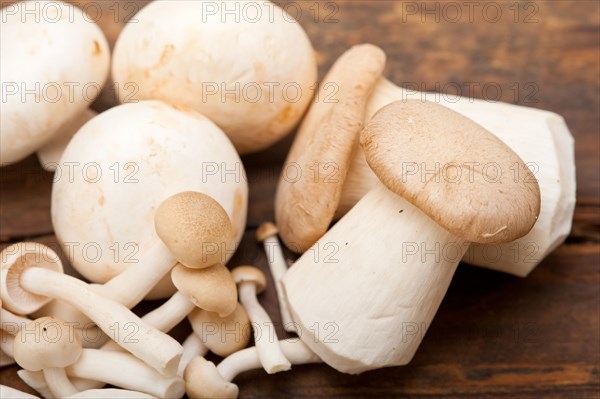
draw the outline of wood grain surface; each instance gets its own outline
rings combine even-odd
[[[310,1],[278,1],[301,22],[317,50],[321,77],[335,59],[351,45],[368,42],[381,46],[389,56],[385,75],[399,85],[493,99],[554,111],[564,116],[575,138],[577,170],[577,204],[571,237],[524,279],[461,264],[446,296],[413,361],[407,366],[371,371],[358,376],[343,375],[323,365],[297,366],[293,371],[270,376],[259,370],[240,375],[235,381],[240,387],[240,398],[291,397],[356,397],[533,398],[600,398],[600,59],[600,1],[532,1],[430,2],[359,0],[327,2]],[[55,243],[49,212],[52,175],[42,170],[34,156],[14,165],[0,169],[0,240],[3,246],[25,239]],[[291,136],[266,151],[244,157],[250,185],[249,227],[241,246],[229,265],[255,264],[267,271],[263,250],[253,240],[254,229],[262,222],[273,219],[273,200],[278,174],[292,140]],[[0,369],[0,382],[33,393],[16,375],[16,365]],[[260,299],[273,319],[280,320],[272,281]],[[121,26],[110,18],[100,21],[112,44]],[[108,89],[93,107],[100,111],[114,105],[114,96]],[[117,9],[141,8],[145,1],[122,1]],[[174,333],[181,340],[190,332],[186,321]],[[152,301],[134,309],[142,314],[160,303]],[[109,0],[97,2],[106,12],[118,2]]]

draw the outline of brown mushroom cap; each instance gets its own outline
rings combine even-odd
[[[237,285],[243,282],[253,282],[256,286],[256,290],[257,294],[261,292],[265,289],[266,285],[266,277],[264,273],[258,268],[254,266],[238,266],[232,270],[232,275],[234,280]]]
[[[172,281],[179,291],[188,296],[192,302],[198,307],[219,314],[222,318],[234,312],[237,305],[237,288],[230,271],[222,264],[216,264],[210,267],[202,269],[190,269],[178,263],[172,270],[171,275]]]
[[[249,341],[251,333],[250,322],[247,314],[243,306],[238,303],[234,311],[229,315],[225,317],[220,317],[217,313],[199,309],[192,311],[188,317],[194,331],[202,340],[208,349],[219,356],[225,357],[246,347]]]
[[[275,202],[275,214],[281,237],[288,248],[296,252],[303,252],[316,242],[328,229],[340,199],[343,185],[349,168],[352,154],[358,142],[358,136],[362,128],[368,99],[384,69],[386,57],[384,52],[379,47],[369,44],[361,44],[353,47],[340,56],[336,61],[322,83],[317,96],[300,127],[286,160],[278,185]]]
[[[187,366],[184,373],[184,379],[186,383],[186,393],[190,399],[219,398],[227,398],[233,399],[237,398],[240,389],[234,384],[223,379],[213,362],[208,361],[202,357],[194,357]]]
[[[82,354],[82,346],[80,338],[73,325],[55,317],[42,317],[31,322],[23,329],[18,332],[15,337],[14,344],[13,353],[15,361],[23,368],[30,371],[39,371],[48,368],[64,368],[76,362]]]
[[[258,242],[262,242],[266,239],[273,236],[277,235],[279,231],[277,227],[274,223],[270,222],[265,222],[260,225],[257,230],[255,236],[256,241]]]
[[[429,101],[410,100],[391,103],[379,111],[361,133],[360,141],[370,167],[387,188],[411,202],[449,232],[470,242],[487,243],[509,242],[521,237],[531,230],[540,212],[540,195],[539,186],[533,174],[516,153],[494,135],[470,119],[441,105]]]
[[[62,263],[59,257],[52,249],[45,245],[33,242],[21,242],[6,247],[0,254],[0,293],[5,308],[17,314],[29,314],[36,311],[49,302],[52,298],[47,297],[31,293],[23,289],[20,284],[21,275],[27,268],[34,267],[39,267],[63,273],[63,268]]]
[[[224,260],[224,250],[233,247],[234,234],[232,225],[228,215],[221,205],[210,196],[198,192],[188,191],[176,194],[163,201],[158,208],[155,215],[155,227],[157,234],[178,261],[188,267],[195,268],[209,267]]]

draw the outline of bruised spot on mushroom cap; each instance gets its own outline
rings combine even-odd
[[[540,192],[537,180],[518,155],[504,143],[484,128],[467,117],[441,105],[429,101],[409,100],[391,103],[379,111],[361,133],[360,140],[369,166],[388,189],[407,199],[449,232],[468,241],[482,243],[496,243],[512,241],[527,234],[535,223],[540,211]]]
[[[39,371],[49,368],[64,368],[76,362],[82,354],[82,345],[78,334],[73,325],[55,317],[42,317],[31,322],[24,328],[19,331],[15,337],[13,353],[15,361],[22,367],[27,370],[34,371]]]
[[[250,322],[244,307],[237,303],[234,311],[229,315],[225,317],[220,317],[217,313],[208,311],[203,309],[196,309],[191,312],[188,318],[195,333],[201,338],[208,349],[212,352],[220,356],[225,357],[246,347],[248,343],[251,333]]]
[[[210,267],[201,269],[190,269],[179,263],[173,269],[171,273],[172,281],[179,291],[188,296],[193,303],[198,307],[219,314],[222,318],[234,312],[237,304],[237,288],[230,272],[223,264],[216,264]]]
[[[258,268],[254,266],[238,266],[232,270],[232,275],[234,280],[237,285],[243,282],[251,282],[255,284],[257,293],[261,292],[265,289],[266,285],[266,277],[264,273]]]
[[[186,393],[190,399],[213,398],[229,398],[233,399],[237,398],[240,389],[234,384],[224,379],[219,372],[213,362],[208,361],[202,357],[196,357],[190,361],[184,372],[184,379],[186,383]]]
[[[257,230],[256,233],[255,237],[257,242],[261,242],[265,240],[267,238],[274,236],[278,234],[278,229],[276,225],[274,223],[270,222],[266,222],[262,224],[261,224]]]
[[[223,261],[223,253],[226,248],[230,248],[233,244],[233,227],[228,215],[221,205],[210,196],[198,192],[186,191],[173,195],[162,202],[155,213],[155,226],[157,234],[178,261],[187,267],[196,268],[206,268]]]
[[[20,314],[29,314],[36,311],[47,303],[52,299],[41,295],[34,294],[22,288],[20,282],[21,276],[24,271],[31,267],[36,267],[43,268],[62,273],[64,273],[62,263],[58,255],[49,247],[40,243],[28,242],[21,242],[6,247],[0,254],[0,294],[2,298],[4,307],[13,312]]]

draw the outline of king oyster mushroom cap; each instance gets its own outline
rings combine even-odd
[[[240,153],[254,152],[267,147],[290,132],[304,113],[313,95],[312,86],[317,80],[316,58],[310,41],[300,25],[284,10],[269,2],[237,2],[217,3],[210,1],[168,1],[151,3],[136,14],[136,24],[126,24],[114,47],[112,72],[116,82],[135,82],[137,90],[134,94],[125,86],[119,85],[121,102],[153,98],[194,109],[208,116],[225,131]],[[240,10],[236,15],[230,14],[233,6]],[[247,16],[244,11],[247,6],[252,8]]]
[[[251,333],[251,327],[249,318],[243,306],[238,304],[232,313],[225,317],[221,317],[217,313],[208,311],[203,309],[196,309],[189,314],[188,318],[195,334],[201,339],[204,344],[211,352],[224,357],[244,348],[247,346]]]
[[[179,262],[189,268],[203,268],[210,267],[219,262],[223,262],[222,249],[233,247],[233,227],[228,215],[221,205],[211,197],[202,193],[182,192],[171,196],[168,201],[163,201],[158,208],[155,215],[155,229],[157,234],[170,251],[175,254]],[[220,250],[207,253],[208,246],[215,246]]]
[[[399,87],[382,77],[367,104],[366,122],[380,109],[393,101],[411,99],[425,99],[439,103],[464,115],[484,127],[504,142],[531,167],[540,186],[541,202],[540,214],[532,230],[526,235],[512,242],[504,244],[471,244],[462,261],[476,265],[525,277],[551,252],[566,239],[571,229],[576,197],[574,140],[563,118],[552,112],[499,102],[493,102],[463,97],[450,98],[434,93],[420,93]],[[336,220],[341,217],[379,182],[367,163],[362,148],[358,147],[353,156],[336,215]]]
[[[98,114],[97,112],[89,108],[88,108],[76,115],[71,119],[62,124],[56,131],[52,138],[37,151],[37,155],[40,163],[43,168],[48,171],[54,171],[58,165],[63,152],[71,139],[84,124]]]
[[[159,204],[166,198],[176,193],[193,190],[211,196],[225,209],[233,226],[233,247],[225,249],[226,261],[230,258],[244,231],[247,210],[248,188],[243,165],[231,143],[220,129],[205,117],[195,112],[176,108],[159,101],[142,101],[115,107],[97,116],[87,123],[70,142],[61,159],[62,176],[55,177],[52,194],[52,219],[56,234],[75,268],[85,277],[93,282],[104,283],[141,259],[158,240],[154,227],[154,214]],[[150,297],[167,297],[176,291],[167,275]],[[93,222],[82,223],[82,215],[94,215]],[[74,171],[71,179],[66,170],[71,164]]]
[[[379,48],[369,44],[364,44],[353,47],[342,55],[334,64],[321,85],[317,99],[311,107],[299,130],[285,163],[278,184],[275,202],[275,213],[281,236],[287,247],[296,252],[304,252],[326,232],[333,218],[351,160],[352,153],[358,142],[358,133],[362,130],[367,99],[381,74],[385,65],[385,53]]]
[[[0,116],[0,164],[4,165],[16,162],[30,155],[51,140],[59,127],[86,109],[98,94],[108,75],[110,59],[107,41],[98,26],[78,8],[60,1],[36,0],[34,6],[33,1],[23,1],[8,5],[0,10],[0,46],[2,50],[0,61],[0,79],[6,99],[2,104]]]
[[[22,367],[31,371],[42,371],[47,382],[50,390],[55,397],[65,397],[74,394],[78,391],[69,380],[66,373],[65,368],[78,360],[82,352],[82,345],[78,335],[74,330],[73,326],[62,320],[50,317],[44,317],[33,321],[18,333],[15,337],[13,351],[14,360]]]
[[[337,245],[334,257],[315,257],[312,250],[305,253],[287,273],[282,281],[290,312],[299,329],[299,337],[324,361],[339,371],[357,373],[376,368],[405,364],[410,361],[436,312],[459,262],[471,240],[484,242],[513,240],[527,233],[534,223],[539,211],[539,188],[531,172],[508,147],[483,128],[465,117],[437,104],[409,101],[393,103],[381,109],[360,135],[369,165],[383,183],[375,187],[312,247],[317,250],[325,245]],[[418,162],[421,168],[432,170],[435,163],[456,165],[457,171],[470,165],[472,171],[450,179],[436,179],[435,175],[423,180],[406,172],[401,162]],[[522,170],[523,180],[513,181],[508,174],[497,176],[481,168],[491,161],[502,172],[515,168]],[[310,285],[310,296],[305,294]]]
[[[189,297],[189,300],[198,307],[209,311],[218,313],[222,317],[229,315],[236,309],[237,303],[237,287],[231,273],[224,265],[219,263],[207,268],[199,269],[192,269],[179,264],[174,267],[171,273],[171,277],[175,285],[180,292]]]

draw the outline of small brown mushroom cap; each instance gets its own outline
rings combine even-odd
[[[30,371],[38,371],[49,368],[64,368],[76,362],[82,354],[82,346],[80,338],[73,325],[55,317],[42,317],[31,322],[23,329],[16,334],[14,342],[14,359],[23,368]]]
[[[217,313],[208,311],[201,309],[196,309],[189,314],[188,318],[194,331],[202,340],[208,349],[219,356],[225,357],[246,347],[248,343],[251,334],[250,321],[244,307],[238,303],[234,311],[229,315],[225,317],[220,317]]]
[[[212,312],[216,312],[219,316],[224,317],[234,312],[237,305],[237,288],[231,273],[223,264],[216,264],[210,267],[202,269],[191,269],[186,267],[181,264],[177,264],[173,269],[171,273],[172,281],[179,291],[188,296],[193,303],[198,307]]]
[[[176,194],[163,201],[158,208],[155,215],[155,228],[157,234],[178,261],[188,267],[195,268],[205,268],[224,261],[224,250],[233,247],[234,234],[232,224],[226,212],[220,204],[210,196],[198,192],[188,191]]]
[[[279,231],[277,227],[274,223],[270,222],[266,222],[261,224],[258,228],[256,232],[255,238],[257,242],[262,242],[266,239],[273,236],[277,235]]]
[[[410,100],[391,103],[379,111],[361,133],[360,142],[364,150],[369,166],[388,189],[411,202],[449,232],[470,242],[487,243],[509,242],[521,237],[531,230],[540,212],[540,192],[537,180],[518,155],[494,135],[470,119],[441,105],[429,101]]]
[[[233,279],[237,285],[243,282],[253,282],[256,286],[256,290],[257,294],[261,292],[265,289],[266,285],[266,277],[264,273],[258,268],[254,266],[238,266],[232,270]]]
[[[20,282],[21,274],[27,269],[31,267],[36,267],[43,268],[63,273],[63,268],[62,263],[58,255],[49,247],[40,243],[30,242],[21,242],[6,247],[0,254],[0,295],[3,301],[3,306],[7,309],[18,314],[29,314],[38,310],[52,299],[47,297],[31,293],[21,287]]]
[[[196,357],[190,361],[184,372],[184,378],[186,385],[186,393],[190,399],[218,398],[229,399],[233,399],[237,398],[240,389],[234,384],[223,379],[213,362],[208,361],[202,357]]]

